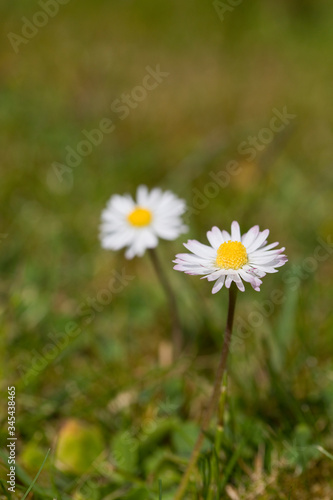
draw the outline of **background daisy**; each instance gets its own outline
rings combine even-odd
[[[110,199],[105,210],[103,210],[100,236],[102,247],[106,249],[117,250],[127,247],[125,255],[129,260],[135,256],[142,256],[146,249],[156,247],[158,243],[158,238],[169,240],[174,240],[181,234],[186,232],[188,228],[183,223],[181,217],[186,209],[185,201],[178,198],[170,191],[163,191],[156,187],[149,192],[146,186],[142,185],[137,188],[136,201],[129,195],[113,195]]]
[[[195,240],[190,240],[183,245],[193,254],[182,253],[176,256],[174,269],[193,275],[202,275],[210,281],[216,281],[211,292],[216,293],[225,285],[229,289],[233,280],[240,291],[245,291],[243,280],[249,282],[256,291],[260,291],[261,279],[267,273],[277,272],[276,268],[285,264],[287,257],[282,253],[286,248],[274,249],[279,243],[277,242],[267,245],[268,229],[261,232],[257,224],[242,236],[238,222],[234,220],[231,226],[231,234],[216,227],[206,233],[210,246],[201,243]]]

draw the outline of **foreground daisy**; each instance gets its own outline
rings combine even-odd
[[[184,201],[178,198],[170,191],[163,192],[160,188],[154,188],[149,192],[147,186],[138,186],[135,202],[130,195],[113,195],[102,213],[102,220],[100,236],[102,247],[106,249],[117,250],[127,247],[125,254],[126,258],[131,259],[135,256],[142,256],[146,249],[155,248],[158,243],[158,238],[169,240],[174,240],[181,234],[187,232],[187,226],[183,224],[181,217],[187,208]]]
[[[245,290],[243,280],[250,283],[255,291],[260,291],[261,279],[268,273],[277,273],[277,268],[287,263],[287,257],[282,253],[286,248],[275,249],[279,242],[267,245],[268,229],[260,232],[259,226],[255,226],[242,236],[238,222],[234,221],[231,226],[231,234],[224,230],[222,231],[216,227],[206,233],[210,246],[201,243],[195,240],[190,240],[184,245],[192,254],[183,253],[176,256],[174,269],[193,275],[201,275],[209,281],[216,281],[211,292],[216,293],[225,285],[228,289],[233,281],[241,292]]]
[[[237,288],[244,292],[245,288],[242,280],[249,282],[256,291],[260,291],[261,279],[267,273],[277,272],[276,268],[280,267],[287,261],[287,257],[282,254],[284,248],[276,249],[277,243],[267,245],[268,229],[260,232],[259,226],[255,226],[242,236],[238,222],[234,221],[231,226],[231,234],[214,226],[207,234],[210,247],[195,240],[190,240],[184,246],[193,253],[189,254],[178,254],[175,261],[176,265],[174,269],[193,275],[202,275],[210,281],[216,281],[211,292],[216,293],[225,285],[229,290],[229,299],[227,320],[220,360],[217,368],[213,390],[201,423],[201,428],[186,468],[173,500],[182,500],[187,491],[191,476],[198,460],[205,435],[209,428],[211,420],[219,404],[223,378],[226,368],[232,334],[237,292]]]

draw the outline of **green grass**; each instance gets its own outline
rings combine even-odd
[[[228,228],[235,218],[243,231],[255,224],[271,230],[270,240],[284,245],[290,261],[279,273],[265,277],[260,295],[249,289],[239,297],[221,433],[214,424],[206,439],[198,471],[187,494],[189,499],[233,498],[271,500],[332,498],[333,349],[331,304],[332,290],[332,253],[313,261],[319,238],[332,238],[331,170],[333,114],[329,105],[331,98],[333,36],[330,23],[333,7],[324,1],[243,2],[221,22],[212,4],[199,0],[192,2],[72,1],[60,7],[58,14],[15,54],[6,35],[21,32],[23,16],[32,20],[39,3],[19,1],[4,7],[2,29],[0,109],[2,164],[0,242],[0,308],[1,314],[0,365],[3,399],[9,386],[16,386],[17,485],[15,498],[22,498],[41,466],[49,448],[51,452],[33,488],[33,498],[113,499],[172,499],[197,434],[200,418],[211,391],[226,316],[227,292],[211,296],[211,284],[174,272],[171,262],[184,241],[162,242],[159,249],[164,267],[177,293],[187,341],[186,354],[173,366],[161,366],[158,353],[169,339],[170,327],[166,303],[147,256],[126,262],[122,253],[103,252],[97,239],[100,213],[112,193],[134,192],[138,183],[172,189],[191,206],[188,237],[204,240],[206,231],[214,225]],[[74,148],[83,139],[82,130],[96,129],[103,118],[114,120],[115,130],[60,182],[52,167],[53,162],[65,163],[66,146]],[[141,83],[149,67],[159,66],[170,75],[121,121],[110,108],[112,102]],[[275,109],[285,108],[296,117],[250,160],[238,147],[270,124]],[[88,305],[107,285],[115,269],[132,277],[122,291],[92,314]],[[224,171],[231,160],[238,162],[239,171],[212,199],[201,198],[213,175]],[[61,349],[48,335],[61,335],[72,321],[81,331]],[[6,455],[1,452],[0,499],[8,498]],[[1,410],[1,446],[7,447],[6,405]],[[258,326],[251,324],[254,310],[267,313]],[[43,363],[46,345],[51,343],[56,357]],[[39,368],[31,372],[32,360],[38,356]]]

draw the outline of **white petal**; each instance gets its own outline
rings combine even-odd
[[[134,245],[130,245],[132,246],[129,246],[125,253],[125,257],[128,259],[130,259],[134,258],[136,254]]]
[[[288,258],[284,255],[280,255],[282,256],[278,256],[274,261],[270,263],[271,266],[276,267],[280,267],[286,263],[287,261],[288,263]]]
[[[149,208],[154,208],[154,209],[158,208],[159,205],[163,196],[162,190],[159,188],[153,188],[149,194],[148,194],[146,203]]]
[[[156,247],[158,243],[158,239],[156,235],[149,229],[148,228],[145,232],[145,240],[146,248],[154,248]]]
[[[115,233],[108,235],[106,235],[101,238],[102,246],[102,247],[107,249],[118,250],[128,245],[134,241],[135,237],[135,236],[132,231],[127,231],[125,232],[119,233]]]
[[[147,186],[143,185],[140,185],[137,189],[136,199],[138,207],[139,206],[146,206],[148,201],[148,190]]]
[[[222,235],[223,237],[225,242],[229,242],[227,241],[231,240],[231,235],[225,230],[222,231]]]
[[[131,229],[132,227],[126,221],[121,218],[119,219],[118,217],[118,220],[110,221],[112,220],[106,221],[102,221],[102,222],[99,228],[100,230],[100,234],[105,235],[107,235],[111,233],[115,233],[127,231]]]
[[[174,267],[175,270],[185,272],[186,274],[195,275],[205,275],[210,272],[210,271],[199,266],[195,267],[185,265],[187,264],[177,263]]]
[[[252,252],[260,247],[262,244],[266,239],[269,234],[269,230],[267,229],[265,230],[259,234],[251,244],[246,246],[247,250],[248,253]]]
[[[248,249],[248,248],[256,238],[258,236],[259,232],[259,226],[257,225],[255,226],[253,226],[248,232],[243,235],[242,240],[243,245]]]
[[[249,253],[249,257],[262,257],[273,256],[277,256],[282,253],[282,252],[286,249],[283,247],[279,249],[271,250],[266,250],[267,247]]]
[[[229,270],[219,269],[213,269],[212,267],[211,272],[207,277],[208,282],[209,281],[213,281],[219,278],[219,277],[228,275],[230,272]]]
[[[239,224],[237,221],[233,221],[231,225],[231,237],[232,241],[241,241],[241,236]]]
[[[231,275],[227,275],[226,277],[225,284],[226,288],[230,288],[232,281]]]
[[[216,252],[212,247],[205,245],[201,243],[196,240],[188,240],[188,242],[183,244],[185,247],[193,253],[201,257],[204,257],[210,259],[216,259]]]
[[[266,274],[264,271],[260,270],[258,270],[257,266],[251,266],[247,265],[242,268],[242,271],[244,271],[249,274],[254,276],[260,278],[264,277]]]
[[[270,244],[265,247],[265,250],[269,250],[277,246],[278,244],[279,246],[279,242],[275,242],[271,244]]]
[[[154,220],[152,226],[153,229],[156,234],[161,238],[168,240],[174,240],[178,238],[180,234],[186,233],[188,231],[188,227],[182,224],[182,223],[174,225],[169,224],[165,223],[159,223],[158,220]]]
[[[249,257],[249,264],[252,265],[265,265],[278,260],[276,255],[261,256],[255,257],[251,255]]]
[[[136,255],[142,255],[147,248],[152,248],[156,246],[158,242],[158,237],[170,240],[174,239],[189,229],[183,223],[181,216],[186,211],[186,205],[184,200],[179,199],[170,191],[162,192],[160,188],[155,188],[149,191],[146,185],[140,185],[137,189],[136,198],[135,202],[130,195],[113,195],[110,199],[105,210],[102,213],[102,222],[100,228],[100,239],[103,247],[113,249],[117,249],[127,246],[126,258],[132,258]],[[150,226],[140,227],[134,227],[128,221],[127,217],[138,205],[151,210],[153,218]]]
[[[257,273],[257,269],[259,271],[263,271],[265,273],[274,273],[278,272],[275,268],[271,266],[257,265],[256,265],[255,269]]]
[[[131,212],[134,208],[135,207],[135,203],[131,196],[129,195],[119,196],[121,195],[113,195],[108,202],[107,205],[106,211],[109,211],[117,214],[121,214],[126,215]]]
[[[261,280],[252,274],[249,273],[243,270],[241,270],[240,269],[239,274],[243,280],[250,283],[254,289],[260,286],[262,282]]]
[[[138,255],[143,255],[146,249],[149,248],[153,248],[157,246],[158,242],[158,240],[155,234],[148,228],[144,228],[142,229],[141,229],[136,240],[136,246],[138,250]]]
[[[172,192],[168,191],[162,193],[162,190],[156,189],[153,194],[149,200],[149,206],[154,210],[155,216],[161,220],[166,219],[170,219],[170,217],[181,216],[186,210],[186,205],[185,201],[176,197]]]
[[[220,246],[220,245],[224,243],[224,239],[221,230],[215,226],[211,229],[212,230],[207,232],[207,238],[209,242],[214,249],[218,249]]]
[[[236,284],[239,290],[243,292],[245,291],[245,287],[244,284],[241,279],[238,273],[233,276],[233,280]]]
[[[189,264],[183,261],[181,261],[175,260],[177,261],[173,261],[178,265],[176,266],[182,267],[184,272],[187,271],[193,274],[205,275],[209,275],[213,273],[215,269],[212,269],[206,266],[201,265]]]
[[[214,285],[212,291],[213,294],[217,293],[223,286],[225,280],[225,276],[223,276],[219,278]]]
[[[193,264],[202,264],[206,262],[206,259],[203,259],[203,258],[193,254],[187,253],[181,253],[176,255],[176,259],[182,261]]]

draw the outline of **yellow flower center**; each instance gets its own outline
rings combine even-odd
[[[152,219],[152,214],[150,210],[137,206],[127,217],[127,218],[131,225],[139,227],[141,227],[149,225]]]
[[[237,241],[230,241],[221,244],[217,251],[217,255],[216,262],[217,266],[223,269],[232,269],[237,270],[243,266],[248,262],[247,252],[245,246],[241,242]]]

